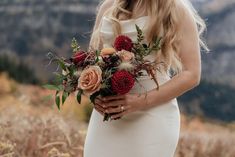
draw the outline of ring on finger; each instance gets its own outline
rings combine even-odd
[[[121,111],[124,112],[125,108],[122,104],[121,109]]]

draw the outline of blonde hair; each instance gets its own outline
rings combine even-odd
[[[163,36],[162,47],[157,56],[158,60],[163,59],[166,66],[164,68],[166,71],[170,68],[173,72],[178,73],[182,70],[182,64],[178,55],[179,50],[178,45],[180,38],[178,34],[180,17],[181,18],[182,14],[189,14],[194,20],[197,25],[198,30],[198,34],[200,38],[200,44],[205,50],[209,50],[206,45],[202,39],[202,34],[205,30],[206,26],[202,18],[198,15],[197,11],[193,8],[192,4],[187,0],[137,0],[136,6],[136,10],[140,10],[144,12],[142,13],[147,13],[151,20],[148,24],[147,31],[145,37],[146,37],[146,41],[151,42],[155,36]],[[115,36],[120,35],[122,32],[120,22],[121,15],[125,15],[126,18],[130,18],[133,17],[133,11],[129,8],[133,0],[115,0],[114,4],[108,9],[103,14],[107,16],[112,20],[113,27],[113,31]],[[93,31],[91,38],[90,46],[96,49],[102,48],[102,43],[101,38],[99,33],[101,24]]]

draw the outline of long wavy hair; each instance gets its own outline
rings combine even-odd
[[[163,60],[165,64],[164,69],[167,70],[171,69],[173,72],[178,73],[183,70],[182,64],[179,57],[179,46],[180,37],[178,33],[179,27],[179,20],[182,16],[182,13],[186,13],[190,15],[194,20],[197,25],[198,30],[198,34],[200,38],[200,44],[205,50],[209,50],[206,45],[202,39],[202,34],[205,30],[206,26],[202,18],[201,18],[188,0],[119,0],[115,0],[114,4],[108,9],[104,12],[104,16],[108,17],[112,20],[112,24],[114,36],[118,36],[122,33],[122,29],[120,24],[120,20],[129,19],[136,16],[134,14],[138,15],[147,14],[151,20],[149,22],[145,33],[146,41],[151,42],[157,36],[161,36],[163,37],[161,50],[157,54],[156,60]],[[93,31],[90,42],[90,47],[97,49],[102,48],[102,42],[100,32],[101,22],[100,25],[95,29]],[[136,1],[135,10],[140,12],[135,13],[132,9],[131,4]],[[101,1],[100,5],[103,3]]]

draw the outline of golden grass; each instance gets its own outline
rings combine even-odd
[[[6,85],[1,88],[0,95],[0,157],[82,157],[83,147],[87,126],[87,115],[84,111],[88,102],[87,100],[83,100],[83,105],[78,106],[78,105],[73,97],[70,98],[62,108],[61,113],[56,109],[55,105],[51,105],[53,101],[46,96],[52,93],[39,87],[21,85],[17,84],[13,81],[9,81],[6,75],[0,79],[2,79]],[[235,151],[234,147],[235,143],[235,124],[217,124],[217,122],[208,122],[196,117],[194,118],[189,118],[181,114],[181,134],[175,157],[235,157]]]
[[[29,108],[24,109],[23,107],[12,106],[12,107],[3,108],[0,112],[0,156],[4,154],[12,154],[12,156],[29,157],[42,157],[46,156],[50,157],[54,154],[60,154],[60,156],[74,156],[81,155],[82,151],[82,144],[84,140],[84,132],[81,131],[87,127],[84,124],[69,118],[62,117],[60,114],[49,111],[42,107],[32,108],[32,110],[37,110],[29,112]]]
[[[235,151],[234,147],[235,143],[235,137],[234,124],[219,124],[215,122],[205,122],[202,120],[198,118],[189,119],[182,115],[180,116],[182,117],[181,124],[182,124],[180,138],[175,157],[235,157]]]

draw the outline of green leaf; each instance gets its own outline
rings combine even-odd
[[[55,84],[63,84],[63,81],[66,80],[67,77],[65,76],[56,76],[55,81],[54,79]]]
[[[75,39],[77,38],[73,38],[72,40],[71,47],[74,53],[78,51],[79,51],[80,47],[78,44],[77,40]]]
[[[48,84],[44,85],[43,84],[43,88],[45,88],[51,90],[60,90],[60,87],[56,85]]]
[[[62,85],[58,85],[59,91],[60,91],[64,90],[64,86]]]
[[[77,101],[80,105],[81,103],[81,97],[83,93],[83,90],[79,90],[77,94]]]
[[[62,59],[58,59],[57,61],[61,69],[62,69],[66,71],[66,67],[64,61]]]
[[[93,104],[94,104],[96,97],[100,95],[100,91],[99,91],[97,92],[96,92],[90,96],[90,99]]]
[[[56,91],[55,100],[57,106],[60,111],[60,98],[59,91]]]
[[[139,26],[136,24],[135,25],[137,32],[137,40],[140,44],[141,40],[142,42],[144,38],[143,33]]]
[[[64,91],[62,97],[62,104],[64,104],[69,94],[67,94],[69,93]]]
[[[147,49],[148,47],[148,45],[144,43],[143,45],[142,43],[143,48]]]
[[[155,37],[154,42],[152,49],[155,50],[160,50],[161,49],[161,45],[162,37],[158,38],[159,37]]]
[[[73,76],[76,71],[77,71],[77,67],[74,65],[70,65],[68,68],[69,73],[68,74],[68,75]]]
[[[96,53],[96,58],[95,62],[97,63],[99,61],[99,57],[100,53],[97,49],[95,53]]]
[[[63,81],[67,79],[67,75],[62,75],[64,74],[57,72],[52,73],[55,75],[55,78],[53,82],[55,83],[53,84],[63,84]]]

